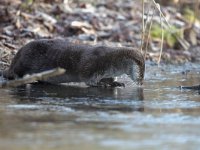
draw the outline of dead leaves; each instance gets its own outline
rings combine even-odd
[[[47,38],[64,37],[64,38],[77,40],[89,43],[106,43],[110,45],[116,45],[133,46],[139,49],[141,42],[141,30],[142,14],[140,1],[133,1],[115,0],[103,1],[99,0],[89,2],[81,1],[55,0],[57,1],[47,0],[36,0],[29,4],[23,1],[17,0],[0,0],[0,50],[9,54],[4,57],[0,56],[1,60],[0,61],[6,63],[12,56],[15,52],[20,47],[29,41],[40,38]],[[172,24],[178,27],[185,29],[183,38],[194,45],[200,45],[200,33],[199,35],[200,28],[197,24],[189,30],[183,27],[187,27],[187,22],[179,12],[175,11],[173,7],[162,7],[164,13]],[[148,48],[149,58],[156,57],[158,53],[156,45],[157,41],[151,38]],[[164,50],[164,57],[168,58],[172,54]],[[159,16],[155,16],[154,21],[159,22]],[[165,43],[164,49],[168,49]],[[11,55],[10,58],[6,56]]]

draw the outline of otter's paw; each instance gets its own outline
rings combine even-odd
[[[104,78],[99,81],[101,82],[98,82],[98,85],[102,87],[125,87],[125,84],[123,83],[118,82],[114,81],[114,78]]]
[[[125,84],[123,83],[117,82],[115,81],[109,84],[111,85],[109,86],[114,87],[125,87]]]
[[[97,85],[97,87],[109,87],[111,86],[107,83],[103,82],[98,82]]]

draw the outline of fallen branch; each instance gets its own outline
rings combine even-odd
[[[47,71],[42,72],[33,74],[31,75],[26,76],[20,79],[13,80],[7,81],[3,81],[5,82],[0,83],[0,88],[14,87],[26,84],[32,83],[38,81],[44,81],[52,77],[54,77],[65,73],[65,69],[60,68],[57,68]]]
[[[200,91],[200,85],[195,85],[193,86],[180,86],[180,89],[185,89],[198,90]]]

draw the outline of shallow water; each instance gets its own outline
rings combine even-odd
[[[148,149],[159,150],[178,150],[199,149],[200,145],[200,96],[198,91],[186,90],[181,90],[177,87],[181,85],[191,85],[200,84],[200,64],[189,64],[180,66],[167,65],[158,67],[151,65],[147,65],[144,86],[140,87],[133,86],[126,77],[121,78],[118,80],[126,80],[126,88],[92,88],[76,86],[29,85],[16,88],[4,89],[0,89],[0,149],[3,150],[43,149],[70,150],[82,149],[87,150],[97,150],[101,149],[118,150],[144,150]]]

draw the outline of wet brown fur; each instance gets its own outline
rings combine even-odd
[[[27,74],[37,73],[42,71],[49,70],[54,68],[59,67],[66,69],[66,73],[65,74],[69,75],[69,82],[86,82],[91,78],[98,75],[104,75],[105,71],[112,67],[116,69],[120,69],[129,65],[130,59],[138,68],[139,73],[138,76],[138,82],[143,82],[145,66],[143,55],[138,51],[132,48],[122,47],[95,46],[80,44],[76,44],[67,42],[63,39],[56,39],[54,40],[37,40],[29,43],[21,48],[16,55],[13,60],[8,70],[1,72],[4,77],[8,79],[13,79],[17,78],[22,77]]]

